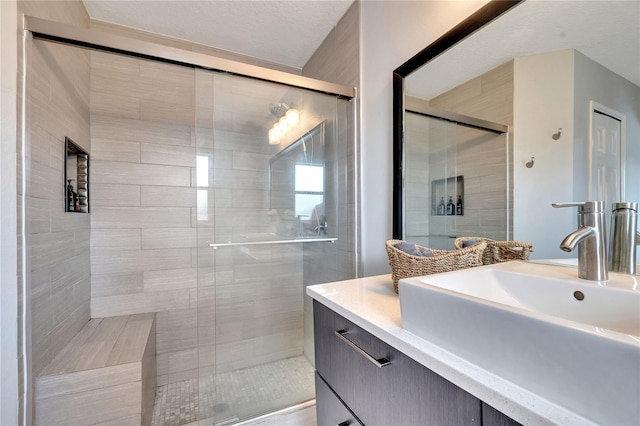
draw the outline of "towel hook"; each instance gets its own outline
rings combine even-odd
[[[558,131],[552,135],[552,139],[555,140],[559,140],[561,136],[562,132],[562,128],[558,128]]]
[[[535,157],[531,157],[531,160],[524,164],[528,168],[532,168],[534,164],[535,160]]]

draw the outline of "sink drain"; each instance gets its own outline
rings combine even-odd
[[[585,296],[584,295],[581,291],[575,291],[573,294],[574,298],[579,301],[581,301],[583,300]]]

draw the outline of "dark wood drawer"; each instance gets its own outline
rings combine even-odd
[[[479,425],[481,420],[481,402],[475,397],[429,370],[318,302],[314,300],[314,317],[316,348],[316,370],[364,425]],[[383,367],[368,359],[366,353],[375,359],[385,358],[390,363]],[[343,337],[337,336],[336,331],[346,331]],[[345,342],[344,337],[351,342]]]
[[[363,425],[359,421],[343,403],[335,393],[330,388],[316,371],[315,383],[316,393],[316,402],[317,422],[318,426],[342,426]]]

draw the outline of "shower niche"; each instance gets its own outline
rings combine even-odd
[[[457,176],[448,178],[433,180],[431,182],[431,194],[432,216],[460,216],[464,215],[464,176]]]
[[[71,139],[65,136],[64,186],[65,212],[85,213],[89,213],[89,154]]]

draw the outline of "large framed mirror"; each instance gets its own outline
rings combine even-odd
[[[452,248],[453,237],[482,236],[497,239],[514,239],[533,243],[533,258],[555,258],[568,256],[559,249],[559,242],[577,226],[575,212],[570,209],[552,209],[551,202],[602,200],[608,205],[616,200],[640,202],[640,2],[636,1],[492,1],[396,69],[394,73],[394,153],[393,236],[438,248]],[[451,198],[454,214],[439,215],[442,201],[448,206]],[[503,132],[495,132],[494,126],[502,126]]]

